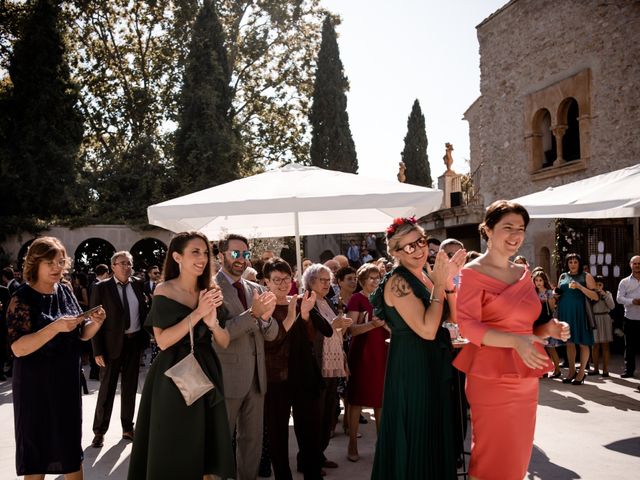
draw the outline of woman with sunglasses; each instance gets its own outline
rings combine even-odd
[[[388,253],[395,258],[396,266],[383,280],[370,298],[376,316],[387,323],[392,333],[385,378],[382,420],[376,448],[372,479],[456,479],[456,472],[452,412],[453,399],[450,388],[452,374],[449,332],[440,325],[446,316],[446,305],[455,306],[455,293],[453,280],[464,263],[466,252],[460,249],[450,260],[444,251],[437,252],[433,269],[427,264],[428,244],[424,231],[413,218],[399,218],[386,231]]]
[[[498,478],[508,480],[521,480],[526,474],[532,449],[538,396],[538,378],[550,368],[551,364],[544,350],[545,338],[551,336],[564,340],[568,338],[568,326],[553,319],[543,325],[533,327],[542,307],[527,267],[510,261],[524,242],[529,215],[522,205],[500,199],[489,206],[480,229],[481,236],[487,243],[487,251],[462,270],[457,309],[458,322],[461,334],[472,342],[464,347],[454,362],[454,366],[467,375],[465,392],[470,405],[473,435],[469,473],[472,479]]]

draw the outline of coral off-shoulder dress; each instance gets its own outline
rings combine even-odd
[[[467,374],[466,394],[470,405],[473,431],[469,475],[481,479],[522,480],[527,471],[533,444],[538,396],[538,378],[551,368],[550,364],[540,369],[529,369],[514,349],[486,346],[481,342],[488,329],[520,334],[532,334],[533,323],[539,316],[541,305],[530,277],[530,272],[526,270],[520,279],[512,285],[466,267],[461,273],[461,279],[457,302],[457,314],[460,331],[471,343],[464,347],[454,362],[454,366]],[[535,343],[540,352],[544,354],[544,346]]]

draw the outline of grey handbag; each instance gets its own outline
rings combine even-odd
[[[201,397],[214,388],[214,386],[207,376],[198,362],[194,355],[194,347],[193,330],[190,318],[188,318],[191,350],[189,354],[183,359],[165,372],[165,375],[172,379],[180,391],[188,407]]]

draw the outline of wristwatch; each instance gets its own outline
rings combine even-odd
[[[447,294],[448,295],[457,293],[457,288],[455,287],[451,290],[444,289],[445,294]]]

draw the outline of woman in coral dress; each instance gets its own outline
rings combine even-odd
[[[488,246],[486,253],[463,268],[457,303],[458,321],[462,335],[472,342],[464,348],[454,362],[455,367],[467,374],[466,393],[470,405],[473,433],[469,473],[472,479],[522,480],[526,473],[532,451],[538,395],[538,379],[551,365],[544,350],[545,338],[550,336],[566,340],[569,335],[569,326],[553,319],[533,330],[533,324],[539,316],[541,305],[526,267],[509,261],[523,243],[529,216],[523,206],[500,199],[489,206],[480,231]]]

